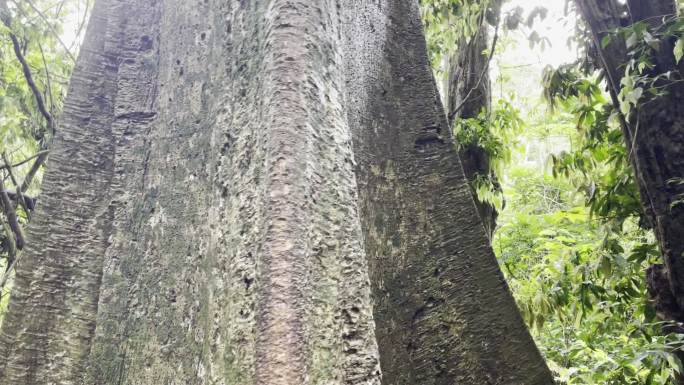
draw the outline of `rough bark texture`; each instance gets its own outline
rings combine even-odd
[[[43,194],[29,237],[35,240],[18,267],[15,287],[0,335],[0,383],[18,385],[55,384],[381,384],[381,365],[385,384],[552,384],[551,378],[519,315],[489,247],[452,144],[428,65],[416,3],[399,0],[146,1],[98,0],[51,156]]]
[[[489,56],[484,53],[489,48],[488,35],[489,25],[483,22],[477,33],[471,38],[462,40],[457,51],[449,58],[448,77],[446,87],[446,110],[450,126],[453,127],[455,122],[461,119],[477,118],[483,110],[488,110],[491,106],[491,84],[489,74]],[[489,156],[482,148],[474,144],[461,145],[459,147],[459,155],[466,178],[472,187],[478,176],[489,176],[495,183],[495,188],[500,188],[497,178],[492,169]],[[498,212],[492,203],[479,200],[473,187],[472,191],[478,212],[485,228],[487,235],[491,239],[495,231]]]
[[[551,384],[552,380],[525,328],[489,245],[462,170],[425,53],[426,49],[416,3],[404,1],[389,1],[382,8],[370,3],[357,8],[364,17],[361,22],[374,26],[376,33],[368,34],[365,41],[351,40],[353,52],[362,52],[362,46],[380,47],[363,55],[348,56],[351,63],[348,79],[357,79],[348,99],[357,163],[361,214],[375,302],[375,320],[384,384]],[[353,32],[350,38],[361,35]]]
[[[684,179],[684,110],[681,106],[684,101],[684,84],[678,82],[667,87],[668,95],[642,102],[635,112],[623,119],[623,131],[641,195],[642,205],[653,226],[662,253],[663,265],[654,266],[648,271],[649,291],[660,315],[664,319],[684,322],[684,205],[674,203],[684,195],[684,184],[675,183]],[[641,21],[652,23],[661,23],[664,16],[670,16],[676,14],[676,3],[672,0],[644,1],[627,1],[626,8],[629,19],[625,19],[624,6],[613,0],[577,0],[578,7],[593,35],[601,64],[608,75],[609,90],[617,107],[617,96],[620,91],[620,81],[624,72],[623,64],[629,60],[625,43],[622,39],[615,39],[604,49],[600,43],[604,35],[623,25]],[[665,42],[654,59],[655,68],[651,71],[653,75],[672,71],[684,75],[684,65],[675,63],[673,53],[673,42]]]

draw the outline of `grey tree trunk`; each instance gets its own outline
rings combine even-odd
[[[460,48],[448,58],[448,77],[446,87],[446,109],[450,127],[453,127],[455,122],[461,119],[477,118],[482,111],[488,111],[491,107],[491,82],[489,74],[489,56],[485,52],[489,47],[488,31],[489,27],[483,18],[482,24],[474,36],[462,39],[459,44]],[[461,145],[459,151],[459,155],[467,181],[471,186],[477,210],[485,228],[486,233],[491,240],[496,229],[496,221],[498,217],[498,212],[495,206],[489,202],[481,200],[477,197],[474,185],[478,177],[486,176],[494,181],[494,188],[501,189],[491,165],[491,160],[485,150],[475,144]]]
[[[551,376],[526,330],[489,247],[453,145],[427,61],[417,3],[400,0],[157,1],[98,0],[45,178],[42,202],[29,233],[30,246],[18,266],[12,298],[0,334],[0,383],[17,385],[70,384],[393,384],[552,384]]]

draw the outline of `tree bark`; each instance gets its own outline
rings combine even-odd
[[[622,117],[623,132],[640,191],[643,209],[650,221],[656,235],[662,255],[663,265],[653,266],[648,273],[649,292],[662,319],[684,322],[684,240],[684,206],[675,202],[684,196],[684,184],[679,183],[684,177],[684,112],[681,107],[684,97],[684,86],[680,81],[667,86],[667,95],[642,102],[630,116]],[[610,91],[615,106],[619,110],[618,94],[621,88],[620,82],[624,73],[623,64],[629,60],[627,48],[623,39],[615,38],[604,48],[600,43],[605,35],[626,24],[644,21],[651,23],[661,23],[664,16],[676,15],[676,4],[674,0],[642,1],[628,1],[625,8],[615,1],[577,0],[578,7],[592,34],[600,63],[606,72]],[[654,67],[650,72],[654,75],[670,71],[683,75],[682,64],[676,64],[673,53],[673,42],[665,41],[653,59]],[[626,9],[629,20],[623,16]]]
[[[519,315],[489,247],[453,146],[428,64],[417,4],[401,0],[358,0],[186,1],[99,0],[96,4],[45,177],[43,194],[28,236],[32,241],[18,267],[9,308],[0,333],[0,383],[21,385],[52,384],[451,384],[552,384],[552,380]]]
[[[461,119],[477,118],[481,112],[491,110],[491,82],[489,74],[489,56],[485,53],[489,48],[488,30],[490,26],[483,20],[479,29],[473,37],[462,39],[457,50],[448,59],[448,77],[446,87],[446,108],[450,127],[453,127],[455,122]],[[474,185],[478,176],[485,176],[494,181],[494,187],[500,189],[497,178],[491,166],[491,161],[487,153],[479,146],[472,144],[467,145],[461,144],[459,150],[459,155],[466,178],[470,184],[477,209],[490,241],[494,234],[498,212],[495,206],[489,202],[481,200],[477,196]]]
[[[362,47],[385,47],[380,51],[366,51],[365,55],[349,55],[347,59],[352,67],[346,79],[356,79],[355,87],[348,91],[349,114],[354,140],[360,196],[360,209],[375,306],[375,322],[384,384],[553,384],[552,379],[526,329],[498,266],[474,205],[428,63],[425,42],[415,1],[389,1],[381,8],[371,4],[355,8],[375,17],[361,19],[362,25],[374,26],[376,32],[359,41],[351,34],[351,52],[363,52]],[[368,65],[378,60],[379,52],[383,52],[380,62],[387,65]]]

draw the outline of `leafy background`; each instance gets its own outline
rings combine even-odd
[[[664,326],[647,300],[645,270],[659,258],[654,236],[645,223],[621,131],[599,72],[589,64],[587,35],[571,2],[523,0],[502,2],[501,7],[502,31],[490,69],[493,94],[492,112],[484,111],[478,118],[455,122],[454,132],[460,144],[478,144],[491,158],[504,191],[502,197],[485,182],[475,186],[479,197],[495,204],[501,212],[492,244],[522,314],[559,384],[670,384],[683,366],[675,354],[682,347],[682,334],[662,334]],[[472,24],[478,15],[500,5],[494,1],[424,0],[422,6],[435,76],[445,81],[445,58],[462,36],[472,36]],[[679,15],[663,22],[656,31],[639,24],[614,33],[623,35],[632,49],[633,60],[628,63],[620,102],[624,113],[637,106],[648,91],[657,97],[658,89],[650,89],[657,79],[645,75],[649,66],[649,50],[657,49],[658,39],[678,38],[673,56],[682,58],[682,20]]]

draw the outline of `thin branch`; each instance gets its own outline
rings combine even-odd
[[[73,48],[77,43],[84,27],[87,23],[89,8],[89,1],[87,0],[85,2],[85,9],[83,15],[83,17],[80,22],[77,30],[75,36],[76,37],[72,42],[70,48]],[[80,9],[80,1],[79,3],[79,11]]]
[[[65,2],[65,0],[62,0],[59,4],[56,11],[55,12],[55,17],[59,17],[59,15],[61,12],[64,6]]]
[[[20,63],[22,67],[23,74],[32,93],[33,94],[40,112],[48,122],[48,126],[52,129],[54,128],[54,120],[51,114],[47,109],[42,95],[33,78],[30,68],[22,51],[21,46],[17,37],[14,33],[10,32],[9,35],[12,42],[15,55]],[[1,10],[4,14],[2,18],[4,24],[9,28],[11,28],[11,21],[8,8],[5,0],[0,3]]]
[[[4,273],[0,279],[0,290],[4,289],[4,288],[11,273],[19,259],[18,256],[17,258],[13,258],[10,260],[8,260],[8,265],[5,272]]]
[[[499,35],[499,25],[497,22],[490,52],[485,65],[475,86],[472,87],[458,106],[454,110],[450,112],[448,116],[449,122],[452,122],[460,110],[465,106],[473,92],[479,88],[484,78],[489,70],[492,59],[494,55]]]
[[[38,198],[29,196],[24,193],[22,193],[23,198],[26,203],[28,210],[33,211],[34,211],[36,206],[37,200],[37,199]],[[11,201],[16,201],[19,199],[16,191],[10,190],[5,191],[7,192],[8,196]]]
[[[55,30],[51,23],[49,21],[47,17],[35,6],[31,0],[22,0],[27,2],[32,9],[37,13],[48,27],[56,39],[58,41],[69,57],[75,64],[76,60],[74,56],[66,45],[61,39],[59,35]],[[12,0],[16,5],[17,4],[16,0]]]
[[[52,114],[54,111],[54,102],[52,92],[51,78],[46,58],[42,46],[38,40],[38,45],[41,55],[44,69],[46,77],[46,85],[48,97],[50,102],[50,106],[49,110]],[[50,133],[53,134],[55,133]]]
[[[27,191],[40,168],[46,161],[48,157],[49,151],[43,151],[38,154],[38,156],[26,176],[21,186],[21,187],[17,189],[23,192]]]
[[[0,221],[2,225],[5,235],[7,242],[8,262],[6,272],[9,268],[9,267],[17,254],[16,244],[14,239],[14,235],[11,230],[6,221]]]
[[[4,169],[11,168],[9,167],[15,168],[27,163],[32,160],[44,154],[50,153],[49,152],[49,150],[44,150],[32,155],[32,156],[21,161],[11,165],[5,161],[5,164],[0,165],[0,169]]]
[[[29,66],[22,52],[18,39],[11,31],[9,35],[12,41],[15,55],[21,64],[24,76],[33,94],[40,112],[46,120],[51,134],[54,135],[56,128],[56,123],[51,113],[47,110],[44,99],[34,80]],[[27,190],[31,184],[41,166],[47,161],[47,152],[40,152],[22,184],[17,190],[23,192]],[[11,29],[11,16],[7,4],[7,0],[0,0],[0,17],[5,25]]]
[[[22,208],[26,214],[27,217],[30,221],[30,212],[21,190],[20,189],[20,185],[15,177],[11,165],[10,167],[10,162],[7,156],[6,152],[2,152],[2,157],[4,161],[7,166],[7,171],[12,182],[17,189],[16,193],[17,195],[17,201]]]
[[[22,250],[25,244],[25,239],[20,224],[19,224],[17,215],[11,202],[9,197],[3,180],[0,177],[0,201],[2,204],[6,218],[11,229],[15,236],[16,242],[16,247],[18,250]]]

